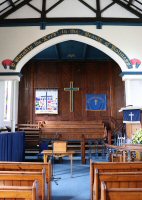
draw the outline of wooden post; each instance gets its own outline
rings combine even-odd
[[[85,140],[86,139],[82,138],[81,145],[81,150],[82,160],[82,164],[85,164],[86,163],[85,154]]]

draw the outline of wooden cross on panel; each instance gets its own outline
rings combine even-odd
[[[77,88],[73,87],[73,81],[70,81],[70,87],[68,88],[64,88],[64,91],[69,91],[70,93],[70,112],[73,112],[74,110],[74,105],[73,107],[74,103],[73,100],[75,99],[73,97],[74,93],[72,92],[79,91],[79,88]]]

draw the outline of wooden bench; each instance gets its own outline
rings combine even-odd
[[[37,200],[39,199],[38,196],[38,182],[36,181],[34,181],[32,186],[0,186],[0,198],[1,200],[4,199],[11,199],[15,200],[20,198],[23,199],[33,200]]]
[[[39,127],[38,124],[18,124],[17,127],[18,131],[24,131],[25,133],[25,152],[28,153],[32,153],[30,152],[34,153],[34,152],[38,153],[39,151],[39,146],[40,136],[40,132],[41,132]]]
[[[0,171],[0,182],[1,186],[32,186],[34,181],[37,180],[38,182],[38,186],[39,190],[38,191],[38,195],[41,200],[46,200],[48,195],[47,192],[48,187],[47,189],[46,176],[46,172],[44,167],[42,171],[43,172],[38,172],[20,171]]]
[[[142,172],[142,162],[128,162],[126,163],[122,162],[116,163],[118,162],[105,162],[101,163],[96,162],[92,162],[92,160],[91,159],[90,166],[90,172],[91,190],[91,199],[94,200],[99,200],[99,194],[101,190],[100,180],[99,177],[99,173],[110,172]],[[96,168],[98,170],[97,177],[96,174]],[[98,185],[97,183],[98,181]]]
[[[41,172],[44,167],[46,170],[46,181],[48,185],[48,200],[52,199],[51,198],[51,186],[52,172],[51,163],[49,160],[49,162],[45,164],[46,163],[38,162],[0,162],[0,171],[20,171]]]
[[[79,141],[81,142],[81,146],[82,162],[84,165],[85,161],[85,142],[91,140],[104,140],[107,136],[107,130],[103,123],[100,121],[54,121],[56,122],[50,121],[48,121],[41,124],[40,123],[41,129],[41,139],[48,139],[72,141]]]
[[[70,124],[68,125],[74,124],[78,124],[76,125],[81,124],[94,124],[92,125],[96,124],[96,125],[104,123],[102,121],[102,120],[87,121],[83,120],[85,121],[37,121],[37,122],[39,126],[40,127],[44,127],[46,125],[58,125],[62,124],[60,125],[65,124]]]
[[[111,188],[107,188],[107,186],[105,182],[102,182],[101,185],[101,200],[118,200],[122,199],[127,200],[141,200],[142,198],[142,188],[117,188],[115,187]]]
[[[130,188],[134,189],[135,188],[141,188],[142,190],[142,172],[110,172],[98,173],[98,171],[96,168],[96,176],[98,176],[97,180],[99,181],[94,184],[99,184],[99,185],[103,182],[105,182],[106,186],[106,188],[110,190],[114,188],[118,188],[123,190],[124,188],[130,190]],[[127,197],[128,196],[131,194],[127,193]],[[98,199],[102,199],[102,197]],[[115,200],[115,198],[113,199]]]

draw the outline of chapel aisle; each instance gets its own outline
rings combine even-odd
[[[54,177],[58,179],[57,180],[58,185],[54,182],[56,181],[52,181],[52,200],[90,200],[90,169],[89,162],[88,160],[86,165],[82,165],[80,159],[76,160],[78,159],[73,160],[73,174],[71,179],[70,166],[70,162],[68,159],[64,158],[62,162],[55,163],[54,166]]]

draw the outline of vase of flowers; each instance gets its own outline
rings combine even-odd
[[[138,129],[140,130],[137,130],[132,139],[132,144],[137,145],[142,145],[142,129]],[[138,160],[142,160],[142,152],[136,152],[136,159]]]
[[[141,129],[137,130],[137,131],[134,135],[132,139],[132,144],[142,144],[142,129]]]

